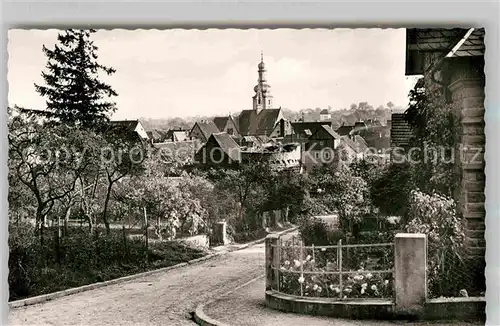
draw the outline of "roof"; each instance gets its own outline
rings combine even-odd
[[[228,134],[224,132],[214,133],[210,137],[209,141],[214,140],[225,153],[229,156],[231,160],[236,161],[241,161],[241,151],[239,146],[232,137]]]
[[[297,134],[304,137],[308,137],[324,126],[324,125],[331,126],[331,122],[329,121],[318,121],[314,122],[292,122],[291,124],[295,134]]]
[[[410,126],[405,118],[405,114],[398,113],[394,113],[391,118],[392,122],[391,131],[391,147],[405,147],[409,145],[410,140],[412,136],[412,131]]]
[[[173,131],[173,138],[178,141],[182,141],[186,140],[187,136],[187,135],[186,131]]]
[[[239,132],[243,135],[254,135],[263,131],[269,131],[269,132],[273,130],[277,122],[281,112],[281,109],[263,109],[258,113],[254,110],[243,110],[238,118],[239,126]]]
[[[354,127],[355,126],[346,125],[342,125],[335,131],[340,135],[347,135],[351,132]]]
[[[124,127],[132,131],[134,131],[140,122],[139,120],[113,120],[109,122],[113,125]]]
[[[324,129],[332,138],[336,139],[340,139],[341,137],[338,133],[333,130],[330,126],[326,125],[322,125],[322,129]]]
[[[349,136],[345,135],[344,135],[340,137],[341,144],[342,143],[343,143],[348,146],[352,149],[357,153],[359,153],[359,147]]]
[[[208,139],[211,135],[215,133],[219,133],[220,131],[217,127],[213,121],[209,121],[205,122],[196,122],[195,126],[192,127],[194,128],[197,124],[206,139]]]
[[[320,111],[320,114],[323,114],[321,115],[325,114],[329,114],[329,111],[326,109],[324,109]]]
[[[469,34],[469,29],[459,28],[447,29],[441,28],[406,29],[406,75],[422,75],[428,67],[425,66],[423,54],[427,52],[440,53],[443,58],[453,50],[465,36],[466,38],[452,54],[450,57],[479,56],[484,55],[485,51],[484,37],[485,33],[484,28],[475,29]]]
[[[214,123],[221,132],[225,130],[224,129],[226,125],[229,118],[228,116],[224,117],[215,117],[213,120]]]
[[[355,143],[358,145],[358,149],[363,152],[367,150],[369,147],[364,138],[359,135],[355,135],[354,138]]]

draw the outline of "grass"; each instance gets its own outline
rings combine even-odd
[[[150,242],[147,249],[142,239],[127,239],[121,230],[113,230],[110,235],[100,232],[90,234],[84,228],[70,228],[70,232],[57,244],[57,240],[52,229],[47,230],[44,245],[28,226],[22,226],[26,229],[20,230],[15,227],[10,227],[9,247],[10,251],[9,260],[9,301],[17,300],[113,279],[125,276],[170,266],[205,256],[208,252],[198,249],[189,247],[184,244],[175,241],[163,242]]]

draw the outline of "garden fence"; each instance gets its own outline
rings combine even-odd
[[[344,244],[340,239],[336,245],[322,246],[305,246],[299,237],[293,237],[286,241],[281,238],[273,245],[275,254],[271,267],[276,277],[272,290],[285,294],[307,297],[321,297],[336,298],[340,300],[356,298],[393,298],[393,290],[394,243],[356,244]]]

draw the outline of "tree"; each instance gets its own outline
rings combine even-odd
[[[92,148],[94,134],[64,125],[54,127],[36,122],[34,117],[17,116],[9,120],[9,168],[10,176],[9,180],[12,185],[21,185],[32,194],[35,202],[36,209],[35,220],[43,243],[43,232],[47,216],[54,207],[56,203],[75,191],[78,179],[94,161],[85,153]]]
[[[386,104],[387,106],[391,111],[393,109],[395,105],[390,101]]]
[[[148,155],[148,149],[147,144],[141,141],[135,132],[131,132],[125,127],[120,126],[108,130],[104,135],[105,142],[105,146],[101,148],[101,170],[106,181],[105,198],[101,217],[108,234],[110,233],[110,225],[108,219],[108,209],[114,185],[125,177],[130,176],[138,175],[145,171],[143,164]]]
[[[448,103],[427,91],[425,80],[421,77],[409,93],[410,104],[406,112],[406,119],[412,128],[413,132],[412,146],[420,149],[412,160],[417,161],[414,165],[417,184],[420,189],[429,192],[437,191],[451,197],[458,184],[458,175],[453,163],[459,159],[459,150],[456,146],[459,142],[459,119],[456,115],[456,109],[453,104]]]
[[[103,72],[108,75],[114,74],[115,69],[101,65],[97,61],[98,57],[97,52],[98,48],[90,38],[91,34],[95,33],[95,30],[78,30],[68,29],[58,35],[58,42],[52,50],[44,46],[43,51],[49,60],[46,66],[48,72],[41,72],[46,85],[42,86],[35,84],[36,91],[42,96],[47,98],[46,105],[46,116],[53,118],[67,125],[80,126],[86,129],[93,129],[101,125],[109,120],[109,114],[116,110],[115,102],[104,101],[105,97],[118,96],[112,87],[99,79],[99,72]]]

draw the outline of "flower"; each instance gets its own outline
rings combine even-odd
[[[365,278],[361,275],[355,275],[353,278],[354,280],[359,281],[363,280]]]
[[[326,251],[326,248],[322,247],[324,248],[321,248],[321,251],[324,251],[322,252]]]
[[[360,286],[364,289],[366,289],[368,285],[367,283],[364,283]]]
[[[312,260],[310,261],[312,265],[313,264],[315,263],[315,260]]]
[[[384,285],[388,285],[389,281],[390,280],[385,280],[384,283]]]
[[[316,284],[314,284],[313,289],[313,290],[317,290],[318,289],[318,285]]]
[[[298,282],[302,284],[304,281],[304,277],[302,276],[300,276],[298,280]]]
[[[373,275],[371,273],[367,273],[369,274],[366,274],[366,278],[369,279],[371,279]]]
[[[306,256],[306,261],[309,261],[311,258],[311,256],[309,255]]]
[[[344,291],[346,293],[351,293],[352,291],[352,289],[350,288],[345,288]]]
[[[375,284],[371,286],[371,290],[376,291],[377,291],[377,287]]]
[[[361,294],[364,294],[365,292],[365,288],[362,288],[361,290]]]
[[[290,265],[290,262],[287,260],[285,260],[284,265],[286,266]]]
[[[280,269],[283,271],[287,269],[283,266],[282,265]]]
[[[294,260],[295,267],[298,267],[296,268],[300,267],[301,263],[297,260]]]
[[[322,291],[322,287],[320,286],[318,286],[317,291],[320,292]]]

